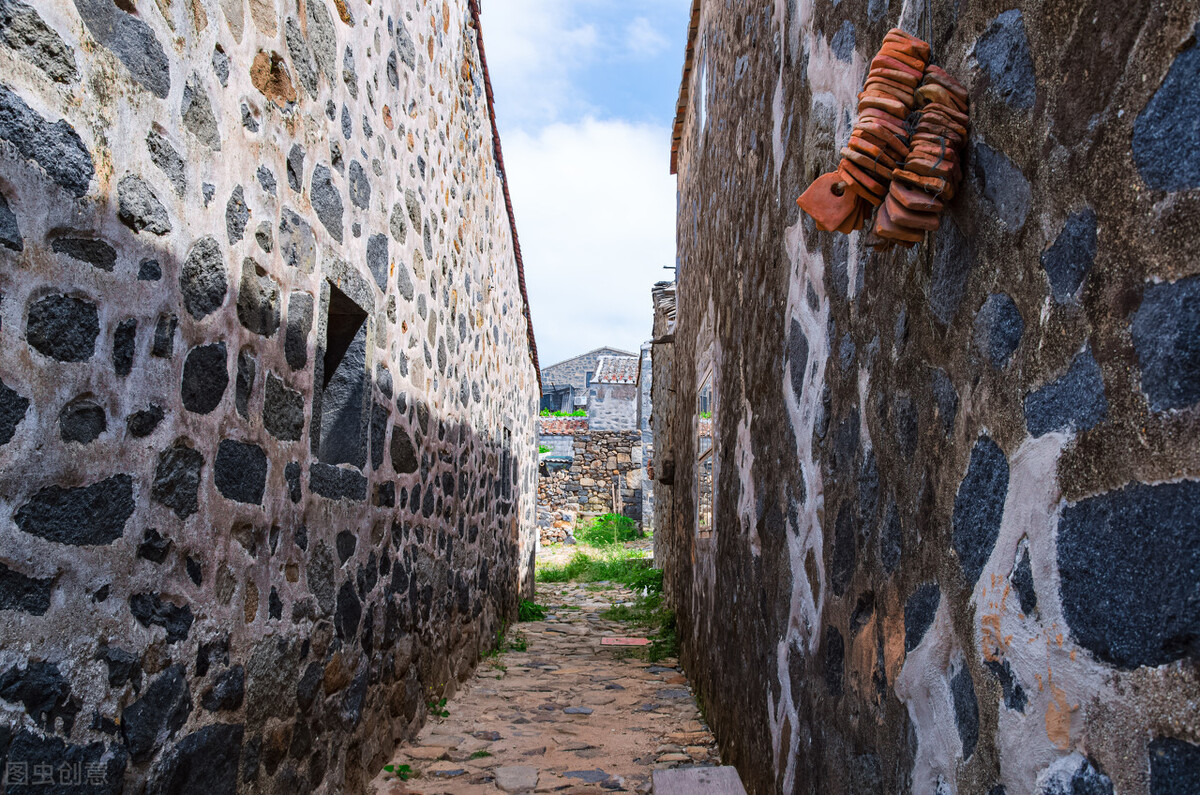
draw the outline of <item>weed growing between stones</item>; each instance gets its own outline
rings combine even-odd
[[[389,764],[383,768],[385,772],[395,775],[403,781],[406,781],[413,776],[413,771],[410,765],[406,764],[395,765]]]
[[[546,614],[546,608],[533,602],[522,599],[519,604],[518,611],[518,622],[536,621],[544,619]]]

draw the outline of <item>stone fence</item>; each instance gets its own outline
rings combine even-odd
[[[590,431],[586,427],[573,434],[572,457],[550,456],[541,464],[538,482],[538,525],[542,543],[560,542],[586,516],[617,512],[642,523],[642,447],[638,431]]]

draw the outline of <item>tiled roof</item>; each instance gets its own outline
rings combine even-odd
[[[571,435],[587,432],[589,428],[587,418],[581,417],[573,418],[551,417],[541,417],[539,421],[539,434],[544,435]]]
[[[676,174],[678,164],[678,152],[682,141],[683,127],[689,101],[691,72],[693,68],[695,43],[699,27],[700,15],[700,0],[693,0],[689,23],[684,65],[672,134],[670,166],[670,174]]]
[[[593,379],[594,383],[631,384],[636,383],[638,367],[638,358],[631,356],[602,356],[599,360],[597,370]]]

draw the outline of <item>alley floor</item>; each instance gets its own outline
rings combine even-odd
[[[449,714],[431,717],[415,742],[398,748],[391,765],[371,785],[377,795],[520,792],[649,792],[651,775],[656,768],[720,764],[714,739],[705,726],[686,681],[675,660],[645,661],[628,648],[602,645],[601,638],[639,635],[631,626],[601,616],[612,604],[632,602],[633,595],[626,587],[609,584],[553,583],[537,585],[537,604],[548,607],[545,620],[519,623],[509,631],[505,652],[482,661],[474,674],[440,710]]]

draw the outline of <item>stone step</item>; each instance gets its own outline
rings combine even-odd
[[[735,768],[731,766],[720,767],[696,767],[655,770],[652,777],[654,795],[747,795]]]

